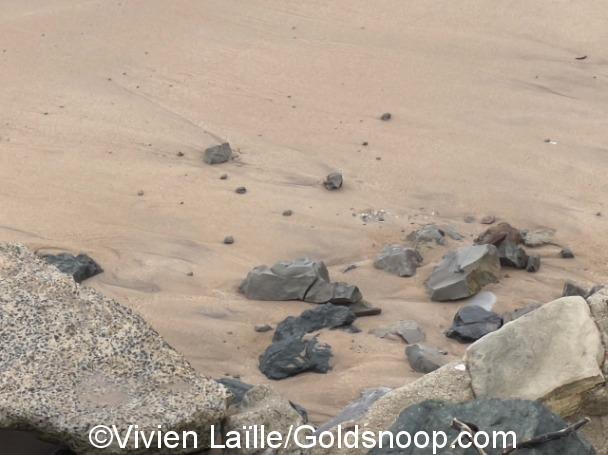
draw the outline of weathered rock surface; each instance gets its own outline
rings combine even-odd
[[[589,307],[582,297],[564,297],[549,303],[503,326],[500,330],[485,336],[467,349],[465,358],[472,380],[472,386],[477,398],[518,398],[543,401],[552,409],[561,415],[572,415],[580,404],[582,394],[605,381],[600,368],[604,358],[604,351],[597,326],[591,316]]]
[[[523,307],[516,309],[512,311],[504,313],[502,316],[503,320],[503,324],[510,322],[519,318],[543,306],[539,303],[531,303]]]
[[[537,272],[540,268],[541,264],[541,260],[540,256],[536,255],[531,255],[529,256],[528,257],[528,261],[526,265],[526,268],[527,272],[533,273]]]
[[[602,337],[604,347],[608,349],[608,288],[604,287],[594,292],[591,293],[587,300],[590,308],[591,313]],[[604,373],[608,378],[608,359],[605,359],[603,363],[603,369]],[[607,415],[608,413],[608,407],[607,409]]]
[[[409,277],[415,275],[417,267],[422,263],[423,258],[419,252],[411,248],[404,247],[400,245],[387,245],[382,251],[376,259],[374,263],[374,267],[402,277]]]
[[[473,295],[480,291],[482,287],[490,283],[497,282],[500,270],[498,251],[493,245],[475,245],[461,248],[446,255],[432,273],[426,284],[432,300],[441,301],[462,299]]]
[[[386,387],[379,387],[377,388],[369,389],[362,391],[358,399],[348,404],[337,416],[316,428],[316,434],[329,430],[342,424],[343,426],[349,422],[354,422],[364,416],[372,404],[392,390]]]
[[[416,230],[411,232],[406,238],[407,240],[411,242],[416,246],[423,244],[433,243],[433,242],[439,245],[444,245],[446,235],[455,240],[462,240],[462,236],[453,228],[449,226],[440,227],[433,224],[423,226]]]
[[[490,244],[497,246],[505,239],[517,244],[521,244],[523,242],[523,238],[521,232],[506,222],[502,222],[489,228],[481,234],[475,239],[475,243],[479,245]]]
[[[458,311],[455,316],[451,327],[446,332],[446,336],[457,340],[463,343],[469,343],[478,340],[486,335],[499,329],[503,323],[502,317],[495,313],[484,309],[478,306],[465,306]]]
[[[283,300],[301,300],[313,303],[353,304],[361,301],[362,297],[360,290],[356,286],[341,282],[331,283],[328,271],[323,261],[316,261],[306,258],[300,258],[293,261],[281,261],[276,263],[271,267],[264,265],[256,267],[249,272],[245,280],[241,283],[239,290],[249,299],[278,301]]]
[[[33,431],[45,439],[64,443],[80,455],[96,454],[89,442],[88,433],[93,424],[115,424],[122,431],[135,422],[142,431],[156,431],[159,425],[166,429],[187,429],[197,432],[200,446],[205,447],[209,442],[209,427],[223,420],[227,404],[226,390],[215,381],[199,376],[183,357],[172,349],[142,318],[125,307],[93,290],[78,286],[72,279],[39,259],[21,245],[0,244],[0,338],[2,342],[0,353],[0,428]],[[144,449],[134,450],[132,443],[128,450],[121,450],[115,443],[103,452],[109,454],[133,454],[154,453]]]
[[[528,264],[528,256],[525,250],[519,246],[513,241],[509,239],[505,239],[499,243],[498,248],[500,264],[505,267],[511,267],[519,269],[525,269]]]
[[[323,183],[324,187],[328,190],[337,190],[341,188],[343,184],[343,175],[339,172],[333,172],[328,174]]]
[[[265,385],[259,385],[247,390],[238,406],[231,415],[226,418],[223,428],[225,433],[230,437],[230,432],[238,432],[241,436],[241,440],[245,441],[246,430],[254,426],[259,427],[263,425],[266,434],[276,430],[283,435],[288,435],[291,426],[297,428],[305,423],[303,418],[288,400],[284,398],[269,386]],[[251,442],[248,447],[242,447],[238,449],[226,449],[225,454],[262,454],[267,449],[255,448],[253,446],[261,447],[263,439],[259,439],[256,444]],[[272,452],[276,454],[300,454],[301,452],[292,439],[288,445]]]
[[[80,254],[76,256],[68,253],[59,253],[61,254],[54,255],[48,254],[41,256],[44,261],[55,266],[62,272],[73,277],[74,281],[80,283],[85,280],[103,272],[103,270],[92,258],[85,254]]]
[[[526,231],[522,231],[522,235],[524,244],[529,247],[538,247],[549,244],[554,244],[553,238],[555,234],[555,230],[551,229],[538,229],[540,230]]]
[[[414,345],[407,346],[405,352],[408,361],[413,370],[422,373],[429,373],[436,370],[442,366],[447,364],[449,360],[445,352],[423,344],[412,344]]]
[[[229,377],[225,377],[223,378],[217,379],[217,382],[223,385],[232,395],[230,405],[238,405],[241,401],[244,395],[255,386],[243,382],[238,379]]]
[[[319,343],[316,337],[310,339],[289,337],[283,340],[272,343],[260,357],[260,362],[259,367],[261,372],[270,379],[282,379],[309,371],[322,374],[327,373],[330,369],[330,360],[332,356],[331,348],[329,345]]]
[[[575,257],[574,253],[573,252],[570,248],[563,248],[560,252],[560,256],[563,258],[570,259]]]
[[[417,343],[425,340],[426,336],[423,330],[416,321],[410,320],[402,320],[388,326],[377,328],[372,330],[371,333],[381,338],[390,337],[398,337],[409,344]]]
[[[222,144],[216,145],[209,147],[204,151],[203,160],[206,163],[211,165],[224,163],[230,160],[232,156],[232,150],[228,142]]]
[[[505,400],[491,399],[489,400],[475,400],[464,403],[453,404],[432,400],[412,406],[402,412],[390,430],[393,435],[403,431],[413,435],[421,431],[432,435],[434,430],[444,432],[447,436],[447,441],[453,441],[460,432],[450,426],[454,418],[474,424],[482,431],[492,434],[499,431],[515,431],[518,443],[548,433],[565,429],[568,424],[541,404],[533,401],[519,400]],[[595,451],[589,442],[579,434],[575,433],[569,437],[547,442],[541,445],[522,451],[531,455],[596,455]],[[411,454],[432,454],[432,448],[424,449],[415,448],[414,444],[408,448],[391,447],[386,438],[383,447],[372,449],[369,455],[392,454],[406,455]],[[452,449],[448,447],[440,452],[446,454],[477,453],[476,449]],[[502,447],[496,449],[486,448],[489,455],[499,455],[502,451]]]
[[[277,325],[273,338],[274,342],[283,340],[287,338],[294,337],[300,338],[304,335],[311,332],[326,328],[333,329],[341,327],[350,326],[356,318],[355,314],[346,306],[338,306],[330,304],[326,304],[304,311],[300,316],[296,317],[290,316]]]
[[[580,296],[586,298],[589,292],[588,289],[582,287],[570,281],[566,281],[563,288],[562,293],[562,297],[573,296]]]

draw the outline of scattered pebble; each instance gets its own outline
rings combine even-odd
[[[496,220],[495,216],[491,215],[485,215],[480,221],[481,224],[493,224]]]
[[[336,190],[341,188],[343,184],[343,175],[339,172],[333,172],[328,175],[323,183],[326,189],[331,190]]]
[[[466,215],[464,218],[464,222],[467,223],[474,223],[476,220],[475,216],[471,215]]]
[[[228,174],[222,174],[220,177],[221,180],[225,180],[228,179]]]
[[[293,215],[293,211],[290,209],[284,211],[283,210],[282,215],[288,217]]]
[[[368,146],[369,145],[367,141],[364,141],[362,144],[362,146]]]
[[[563,248],[560,252],[560,256],[563,258],[574,258],[575,256],[571,249],[569,248]]]
[[[382,114],[380,118],[383,121],[388,121],[392,118],[392,114],[387,112],[387,113]]]
[[[233,244],[235,241],[233,236],[226,236],[223,241],[224,244]]]
[[[139,190],[137,193],[138,196],[142,196],[144,195],[144,191],[143,190]]]
[[[246,187],[243,186],[241,187],[236,188],[235,192],[238,194],[245,194],[247,191]]]
[[[180,151],[179,151],[175,154],[179,157],[183,157],[184,155],[184,153]]]
[[[259,333],[263,333],[268,332],[273,330],[273,327],[268,324],[259,324],[261,325],[256,325],[254,328],[255,331]]]
[[[190,277],[194,275],[195,274],[191,271],[187,273],[187,276],[191,276]]]

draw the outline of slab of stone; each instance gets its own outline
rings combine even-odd
[[[392,390],[386,387],[379,387],[377,388],[367,389],[361,392],[360,397],[347,405],[337,416],[321,425],[316,429],[315,433],[318,434],[336,427],[339,425],[345,426],[345,424],[354,422],[361,418],[367,412],[371,405]]]
[[[487,244],[485,245],[476,245],[463,247],[447,254],[439,265],[435,268],[426,284],[432,300],[438,301],[457,300],[469,297],[480,291],[483,286],[498,281],[500,266],[498,251],[495,246]]]
[[[341,188],[343,184],[343,175],[339,172],[333,172],[328,174],[325,179],[323,183],[324,187],[328,190],[337,190]]]
[[[402,320],[387,326],[378,328],[371,330],[371,333],[380,338],[391,337],[397,337],[409,344],[417,343],[425,340],[426,338],[425,334],[423,330],[416,321],[410,320]]]
[[[472,379],[472,386],[478,398],[518,398],[543,401],[552,409],[562,415],[572,415],[581,402],[581,394],[604,382],[600,367],[605,357],[599,331],[591,315],[590,308],[582,297],[564,297],[547,304],[505,325],[498,331],[489,334],[467,348],[465,359]]]
[[[395,245],[386,245],[374,262],[374,267],[378,269],[384,270],[392,274],[402,277],[410,277],[415,275],[417,267],[421,264],[423,259],[421,255],[417,250],[394,244]]]
[[[330,283],[330,282],[319,279],[310,288],[305,294],[304,301],[312,303],[330,303],[342,305],[347,305],[359,302],[362,298],[362,295],[358,287],[347,283],[341,282]]]
[[[573,296],[580,296],[584,298],[588,295],[589,292],[588,289],[582,287],[570,281],[566,281],[563,288],[562,293],[562,297]]]
[[[478,306],[466,306],[457,311],[451,327],[446,332],[446,336],[457,340],[463,343],[469,343],[480,339],[488,334],[501,328],[503,321],[501,316],[491,311],[488,311]]]
[[[323,329],[334,329],[342,327],[350,326],[356,318],[355,314],[346,306],[338,306],[330,304],[325,304],[305,311],[298,317],[290,316],[277,325],[273,338],[274,342],[283,340],[290,337],[295,337],[300,338],[304,335],[311,332]]]
[[[68,253],[61,253],[56,255],[48,254],[41,256],[44,261],[55,266],[62,272],[73,277],[74,281],[80,283],[85,280],[103,272],[103,270],[100,265],[89,256],[85,254],[80,254],[76,256]]]
[[[326,344],[319,343],[316,337],[310,339],[290,337],[279,341],[272,343],[259,358],[259,367],[261,372],[270,379],[282,379],[309,371],[324,374],[330,370],[330,360],[332,356],[331,347]]]
[[[222,144],[216,145],[209,147],[204,151],[203,160],[205,163],[211,165],[224,163],[230,160],[232,156],[232,150],[228,142]]]
[[[539,247],[551,244],[555,244],[553,239],[555,234],[555,230],[551,229],[540,229],[538,230],[526,231],[522,231],[522,235],[524,244],[529,247]]]
[[[379,315],[383,311],[379,307],[375,307],[369,303],[364,300],[355,303],[349,306],[349,307],[357,317],[361,317]]]
[[[515,432],[517,444],[548,433],[556,432],[570,425],[541,404],[533,401],[515,400],[482,399],[462,403],[454,404],[433,400],[426,401],[408,408],[403,411],[389,430],[393,436],[402,432],[413,435],[423,432],[430,435],[435,431],[447,435],[447,441],[454,441],[459,434],[459,430],[452,428],[451,423],[456,418],[461,421],[474,424],[479,430],[491,435],[497,432]],[[571,436],[546,442],[531,449],[524,449],[523,452],[536,455],[596,455],[594,448],[585,438],[574,432]],[[371,450],[369,455],[415,455],[432,452],[432,448],[420,449],[413,444],[406,448],[399,448],[396,444],[391,448],[389,436],[385,436],[382,446]],[[444,449],[439,453],[452,454],[477,453],[476,449],[472,448],[465,450],[452,450]],[[495,449],[488,448],[490,454],[500,454],[502,447]]]
[[[446,352],[433,347],[422,344],[412,344],[414,345],[407,346],[405,352],[407,360],[414,371],[426,374],[436,370],[449,362]]]
[[[563,248],[560,252],[560,256],[563,258],[570,259],[575,257],[574,253],[573,252],[570,248]]]
[[[28,429],[46,440],[62,443],[80,455],[96,454],[89,441],[89,430],[93,424],[115,424],[120,431],[125,431],[132,424],[137,423],[140,430],[148,432],[161,428],[179,430],[186,428],[197,433],[200,446],[208,448],[210,426],[219,424],[226,412],[227,394],[223,386],[198,374],[183,357],[171,348],[138,314],[93,290],[77,285],[73,279],[38,258],[23,246],[12,244],[0,244],[0,337],[2,341],[0,352],[0,429]],[[114,443],[103,452],[109,454],[140,454],[142,450],[135,450],[132,443],[124,451]]]
[[[519,246],[513,241],[509,239],[505,239],[498,244],[498,249],[501,267],[510,267],[518,269],[525,269],[528,264],[528,256],[525,250]]]

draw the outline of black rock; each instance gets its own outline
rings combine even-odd
[[[288,217],[293,215],[293,211],[289,209],[284,211],[283,211],[282,215]]]
[[[461,308],[456,314],[452,326],[446,331],[446,336],[457,340],[463,343],[469,343],[477,340],[489,333],[498,330],[503,324],[502,317],[494,312],[488,311],[481,307],[472,305]]]
[[[228,142],[223,144],[212,146],[206,149],[204,153],[203,160],[206,163],[211,165],[218,164],[226,162],[230,160],[232,156],[232,150]]]
[[[259,367],[261,372],[270,379],[282,379],[308,371],[325,374],[331,369],[329,363],[332,356],[331,347],[326,344],[319,344],[316,337],[308,340],[303,338],[295,338],[291,337],[271,344],[259,358]]]
[[[388,121],[392,118],[392,114],[387,112],[388,113],[383,113],[380,117],[381,120],[384,121]]]
[[[519,247],[515,242],[507,238],[506,237],[498,246],[499,257],[501,266],[510,267],[521,269],[526,269],[528,262],[528,256],[523,248]]]
[[[342,327],[350,326],[356,318],[355,314],[347,307],[343,306],[337,306],[330,304],[326,304],[304,311],[300,316],[296,317],[290,316],[277,325],[273,338],[273,342],[280,341],[290,337],[295,337],[299,338],[308,333],[326,328],[331,329]]]
[[[573,252],[570,248],[563,248],[560,252],[560,256],[563,258],[574,258],[575,256]]]
[[[228,174],[222,174],[220,177],[221,180],[225,180],[228,179]]]
[[[575,283],[568,281],[563,286],[562,296],[580,296],[584,298],[588,296],[589,292],[588,290],[575,284]]]
[[[245,194],[247,192],[247,188],[243,186],[235,188],[235,192],[238,194]]]
[[[243,382],[239,380],[234,378],[225,377],[215,380],[226,387],[232,394],[234,398],[231,404],[238,405],[241,401],[244,395],[254,386]]]
[[[415,275],[417,267],[421,264],[423,259],[420,253],[416,250],[411,248],[407,248],[400,245],[386,245],[376,259],[374,263],[375,268],[384,270],[395,275],[402,277],[410,277]]]
[[[528,261],[526,266],[526,270],[531,273],[533,273],[537,272],[540,268],[541,263],[541,259],[540,256],[532,255],[533,256],[528,256]]]
[[[336,190],[341,188],[343,184],[343,175],[339,172],[333,172],[328,175],[323,183],[324,187],[329,190]]]
[[[499,432],[514,432],[517,441],[507,440],[507,444],[516,443],[518,448],[523,442],[542,435],[564,429],[568,424],[540,403],[526,400],[512,400],[484,399],[455,404],[431,400],[408,407],[399,416],[382,441],[382,447],[378,446],[370,451],[369,455],[429,455],[433,453],[432,443],[424,449],[412,444],[406,448],[401,448],[396,444],[390,445],[390,436],[403,432],[412,435],[422,432],[430,435],[442,432],[447,436],[447,443],[454,441],[459,434],[459,430],[452,428],[451,424],[455,418],[473,425],[490,436]],[[546,442],[534,447],[515,451],[528,455],[597,455],[592,445],[576,432],[570,436]],[[436,452],[446,455],[477,455],[477,448],[452,448],[448,446]],[[485,450],[488,455],[500,455],[504,447],[492,448],[491,443]],[[502,445],[500,436],[497,442]]]
[[[421,344],[414,344],[406,347],[405,352],[409,363],[412,368],[415,371],[422,373],[429,373],[448,363],[448,359],[446,353],[435,348]]]
[[[76,256],[66,253],[61,253],[56,255],[43,255],[42,258],[46,262],[55,266],[62,272],[72,276],[78,284],[87,279],[103,272],[103,270],[92,258],[85,254],[80,254]]]
[[[226,236],[223,241],[224,244],[233,244],[234,242],[235,241],[233,236]]]

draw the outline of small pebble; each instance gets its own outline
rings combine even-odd
[[[144,195],[144,191],[143,190],[139,190],[137,193],[138,196],[142,196]]]
[[[176,155],[179,157],[183,157],[184,155],[184,153],[180,151],[178,151]]]
[[[228,179],[228,174],[222,174],[220,177],[221,180],[225,180]]]
[[[237,188],[236,188],[235,192],[238,194],[245,194],[247,191],[246,187],[239,187]]]
[[[486,215],[488,216],[484,216],[480,221],[481,224],[493,224],[496,220],[495,216],[491,215]]]
[[[362,144],[362,146],[368,146],[368,142],[366,141],[365,140]]]
[[[233,236],[226,236],[223,241],[224,244],[233,244],[234,242],[235,241]]]
[[[288,216],[292,216],[293,215],[293,211],[290,209],[283,211],[282,215],[288,217]]]
[[[392,118],[392,114],[387,112],[387,113],[382,114],[380,118],[383,121],[388,121]]]
[[[194,275],[192,271],[191,271],[187,273],[187,276],[191,276],[190,277]]]
[[[573,258],[575,257],[574,254],[571,249],[567,248],[565,248],[560,251],[560,256],[563,258]]]
[[[255,325],[254,329],[256,332],[261,333],[269,332],[269,331],[273,330],[273,327],[267,324],[266,324]]]
[[[471,223],[475,222],[475,216],[471,215],[466,215],[464,218],[464,222],[467,223]]]

